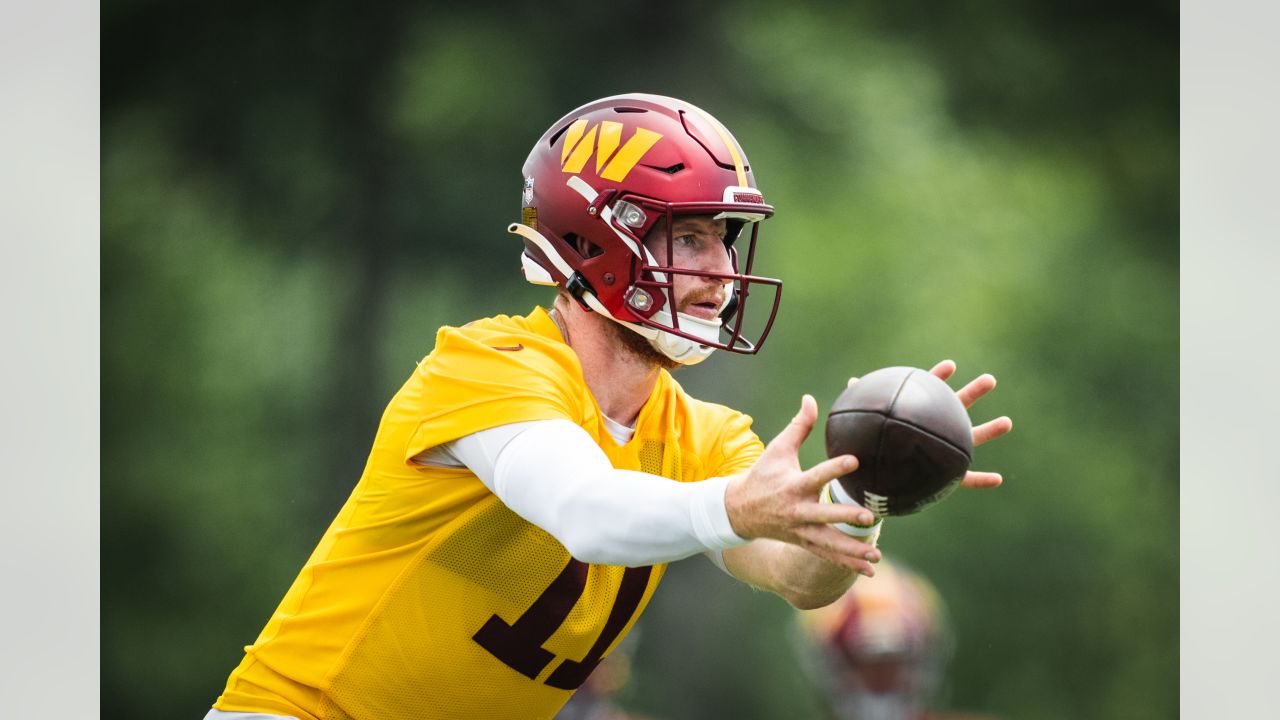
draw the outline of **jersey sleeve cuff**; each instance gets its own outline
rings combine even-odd
[[[709,550],[721,550],[740,546],[749,542],[735,533],[729,520],[724,498],[729,481],[729,477],[714,477],[701,482],[693,483],[692,488],[695,494],[694,502],[691,503],[691,525],[698,540]]]

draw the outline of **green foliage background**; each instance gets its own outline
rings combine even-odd
[[[778,215],[763,228],[758,270],[785,279],[785,302],[765,352],[756,358],[720,357],[677,376],[695,394],[744,409],[766,439],[786,424],[804,391],[829,404],[849,377],[883,366],[956,359],[963,380],[989,370],[1001,387],[975,408],[976,419],[1012,415],[1015,434],[979,450],[976,465],[1006,474],[1002,490],[962,493],[924,514],[888,521],[882,546],[927,573],[946,598],[958,640],[946,705],[1008,718],[1165,718],[1177,715],[1177,7],[1170,3],[768,3],[755,0],[579,6],[564,2],[434,6],[396,1],[368,7],[332,2],[178,4],[131,0],[102,7],[103,706],[107,717],[200,717],[357,479],[382,407],[432,341],[436,327],[549,302],[547,293],[518,279],[518,243],[502,229],[518,215],[519,168],[534,139],[566,110],[596,97],[634,90],[675,95],[705,107],[735,131]],[[818,706],[788,653],[785,602],[737,585],[699,558],[676,564],[644,620],[628,705],[665,718],[818,718]],[[818,437],[803,452],[808,464],[823,458]]]

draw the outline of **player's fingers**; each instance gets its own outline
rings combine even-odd
[[[977,426],[973,428],[973,441],[975,446],[981,445],[1006,434],[1012,430],[1013,425],[1011,419],[1005,415]]]
[[[957,392],[957,396],[961,401],[965,408],[969,408],[979,399],[992,390],[997,384],[996,378],[990,374],[983,374],[966,385]]]
[[[862,542],[827,525],[815,525],[802,530],[799,534],[805,546],[812,550],[817,549],[823,553],[823,557],[837,563],[860,571],[864,568],[871,569],[871,564],[878,562],[883,558],[881,552],[873,546]]]
[[[816,402],[811,395],[805,394],[802,398],[800,410],[791,421],[769,444],[765,451],[766,454],[784,453],[793,456],[799,449],[801,445],[812,429],[816,420],[817,414]]]
[[[848,568],[868,578],[875,576],[874,565],[868,561],[849,558],[821,547],[814,546],[801,542],[800,547],[830,563]]]
[[[1002,484],[1003,480],[1002,476],[998,473],[975,471],[968,471],[961,484],[962,487],[972,489],[985,489],[998,487]]]
[[[856,457],[852,455],[840,455],[813,466],[801,474],[801,484],[798,489],[801,495],[808,497],[816,496],[825,485],[830,481],[855,471],[859,465]]]
[[[797,511],[797,518],[806,522],[814,524],[826,524],[841,523],[869,527],[874,524],[875,520],[871,512],[857,505],[838,503],[811,503]]]
[[[938,362],[930,371],[931,373],[945,381],[949,379],[956,371],[956,365],[954,361],[949,359]]]

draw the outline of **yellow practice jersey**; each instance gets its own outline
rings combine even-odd
[[[619,447],[606,430],[602,413],[586,385],[577,358],[546,311],[538,307],[527,317],[501,316],[439,331],[434,348],[386,407],[362,477],[275,612],[230,679],[214,707],[222,710],[273,713],[318,720],[551,718],[598,663],[628,631],[655,591],[666,565],[632,568],[579,563],[552,536],[513,513],[468,470],[418,465],[411,460],[425,450],[487,428],[521,421],[567,419],[586,429],[617,468],[643,471],[686,483],[748,469],[763,449],[746,415],[691,398],[664,370],[638,418],[633,440]]]

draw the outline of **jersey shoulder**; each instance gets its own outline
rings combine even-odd
[[[456,355],[466,356],[468,360],[487,360],[501,366],[543,366],[549,371],[553,369],[581,379],[582,371],[576,355],[562,338],[558,329],[545,310],[539,307],[526,316],[512,316],[502,315],[476,320],[459,327],[444,326],[438,330],[435,347],[423,362],[438,362]]]
[[[435,349],[422,360],[396,400],[414,413],[417,426],[407,452],[412,454],[478,431],[505,424],[534,420],[565,419],[581,424],[590,411],[590,396],[577,357],[564,341],[546,312],[539,308],[528,316],[500,316],[479,320],[462,327],[443,327],[438,331]]]
[[[709,477],[733,474],[749,468],[763,451],[763,444],[752,428],[754,419],[747,414],[723,404],[698,399],[685,391],[675,379],[667,375],[664,381],[669,383],[681,421],[685,442],[696,446],[695,450],[710,460],[707,468]]]
[[[686,422],[691,422],[703,428],[719,428],[730,427],[749,430],[753,420],[749,415],[723,404],[699,399],[688,393],[667,371],[663,370],[663,380],[668,386],[679,412],[686,417]]]

